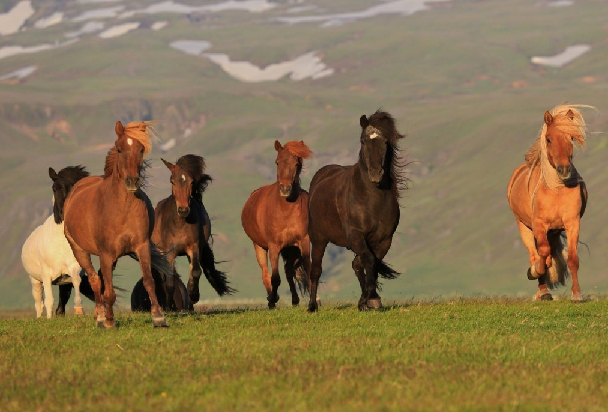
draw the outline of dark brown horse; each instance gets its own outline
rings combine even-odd
[[[303,160],[311,157],[312,153],[303,141],[289,141],[283,148],[279,142],[275,141],[277,172],[277,182],[260,188],[252,193],[243,208],[241,218],[243,227],[246,233],[253,242],[258,263],[262,271],[263,282],[266,289],[269,308],[274,308],[279,298],[277,291],[280,284],[278,265],[279,254],[283,256],[285,272],[292,296],[292,305],[299,305],[299,299],[294,280],[294,276],[298,282],[302,293],[306,293],[308,288],[308,273],[310,273],[310,242],[308,234],[308,193],[300,187],[300,176]],[[268,254],[270,258],[272,277],[268,270]],[[299,270],[303,265],[305,273]]]
[[[378,275],[388,279],[396,278],[399,274],[382,262],[391,245],[393,235],[399,222],[400,213],[398,200],[400,189],[405,188],[405,179],[403,175],[403,163],[399,157],[398,140],[405,137],[397,132],[394,120],[389,113],[377,111],[368,118],[364,114],[360,119],[361,128],[359,160],[354,166],[329,165],[320,169],[313,177],[310,188],[309,213],[310,217],[309,232],[312,245],[312,262],[309,312],[315,312],[318,307],[316,299],[319,280],[322,270],[322,260],[328,242],[351,249],[356,255],[352,263],[353,269],[359,281],[362,293],[358,305],[359,310],[382,307],[378,292]]]
[[[187,287],[190,307],[200,299],[199,284],[201,273],[201,265],[206,278],[219,296],[236,292],[228,284],[225,273],[216,269],[214,255],[209,243],[211,232],[211,223],[207,212],[203,204],[202,197],[204,191],[211,180],[210,176],[204,173],[205,163],[203,157],[191,154],[180,157],[175,164],[162,159],[164,163],[171,172],[172,194],[158,203],[155,212],[155,224],[152,239],[159,249],[167,254],[167,259],[174,269],[176,256],[187,256],[190,263],[190,274]],[[170,276],[163,279],[166,296],[166,308],[170,310],[179,309],[176,305],[174,297],[176,290],[174,279],[180,279],[175,276]]]
[[[152,265],[167,276],[172,276],[172,271],[163,255],[158,252],[150,240],[154,219],[153,210],[146,194],[141,190],[143,159],[152,147],[147,128],[150,122],[130,122],[125,128],[119,120],[115,127],[117,138],[114,146],[107,154],[103,176],[87,177],[77,182],[71,191],[64,205],[65,234],[78,262],[87,274],[94,293],[96,306],[95,314],[98,327],[110,328],[115,326],[113,308],[116,297],[112,277],[115,264],[119,257],[129,255],[138,258],[143,275],[144,284],[150,296],[152,318],[154,326],[166,326],[165,319],[157,300],[151,270]],[[101,282],[91,263],[90,254],[99,255],[104,287],[103,296]]]
[[[577,107],[590,107],[578,105],[560,105],[544,113],[544,124],[538,137],[525,156],[526,161],[515,170],[509,182],[507,194],[509,205],[516,219],[522,240],[529,253],[530,266],[527,277],[531,280],[538,279],[538,287],[535,299],[552,300],[549,289],[565,283],[565,278],[570,274],[572,278],[572,301],[582,301],[578,279],[579,260],[577,251],[580,225],[580,219],[584,213],[587,201],[587,192],[585,184],[572,162],[574,143],[584,147],[586,135],[585,121]],[[567,253],[564,248],[561,235],[565,232],[567,240]]]

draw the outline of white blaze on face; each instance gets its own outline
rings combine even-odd
[[[130,138],[129,139],[128,137],[127,142],[130,147],[133,143],[133,140]]]
[[[370,135],[370,139],[374,139],[378,137],[378,135],[375,131],[374,133]]]
[[[185,183],[186,179],[186,178],[184,174],[181,175],[182,181],[184,181]]]

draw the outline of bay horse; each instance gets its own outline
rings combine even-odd
[[[143,274],[144,284],[150,297],[153,326],[167,326],[165,319],[157,300],[151,270],[152,265],[167,276],[172,276],[172,272],[165,258],[150,241],[154,222],[154,213],[150,200],[141,188],[143,182],[144,156],[150,152],[152,145],[148,129],[152,122],[131,122],[125,126],[118,120],[115,125],[116,141],[106,156],[104,175],[83,178],[75,184],[67,198],[64,205],[65,234],[79,264],[86,272],[95,296],[95,315],[98,328],[111,328],[115,326],[113,307],[116,297],[113,285],[113,272],[117,259],[128,254],[138,260]],[[103,297],[101,280],[91,264],[91,254],[99,255],[103,285]]]
[[[67,287],[71,290],[72,283],[76,291],[75,298],[74,314],[84,315],[80,293],[81,269],[64,234],[64,204],[67,196],[76,182],[90,175],[83,166],[70,166],[60,170],[58,174],[53,168],[49,168],[49,176],[53,182],[53,214],[49,216],[43,224],[39,226],[32,232],[23,245],[21,256],[23,266],[30,277],[35,305],[36,314],[38,318],[42,316],[43,308],[42,298],[44,293],[44,303],[47,318],[51,318],[54,301],[52,288],[52,284],[58,284],[60,288]],[[59,300],[59,305],[55,313],[62,316],[65,312],[65,303],[61,304],[63,295]]]
[[[552,300],[549,289],[565,283],[566,276],[572,276],[571,301],[582,301],[578,277],[579,261],[577,249],[579,240],[580,220],[584,213],[588,197],[585,183],[572,163],[574,145],[584,147],[586,136],[586,127],[585,122],[578,108],[591,106],[575,105],[560,105],[544,113],[544,123],[537,138],[526,154],[524,163],[516,168],[509,181],[507,195],[509,205],[515,217],[522,240],[529,254],[530,267],[528,271],[528,279],[538,281],[538,288],[535,299]],[[564,247],[562,237],[564,231],[567,239],[567,253]]]
[[[162,252],[167,254],[167,259],[174,271],[174,275],[163,278],[164,288],[166,295],[165,304],[168,311],[177,309],[174,298],[181,288],[176,289],[174,278],[181,282],[175,271],[175,259],[179,256],[187,256],[190,264],[190,274],[187,286],[190,310],[200,298],[199,281],[202,272],[219,296],[236,292],[228,284],[226,274],[216,269],[214,255],[209,243],[211,232],[211,222],[202,200],[202,195],[212,178],[204,173],[206,165],[203,157],[192,154],[188,154],[179,158],[175,164],[161,159],[171,173],[172,194],[158,203],[155,210],[155,223],[152,240]]]
[[[274,308],[279,299],[278,288],[281,282],[278,269],[279,253],[283,258],[285,272],[292,296],[292,305],[297,306],[300,300],[294,282],[296,278],[302,295],[308,292],[308,275],[310,271],[310,240],[308,234],[308,194],[300,185],[300,176],[304,159],[309,159],[313,154],[303,141],[291,141],[282,146],[279,141],[275,141],[277,172],[277,179],[275,183],[258,188],[250,196],[242,209],[241,220],[244,231],[253,242],[257,260],[262,272],[263,282],[267,292],[268,308]],[[272,277],[268,270],[268,257],[270,257]]]
[[[400,191],[406,188],[406,179],[404,175],[404,165],[399,152],[398,141],[405,136],[398,133],[393,117],[387,112],[378,110],[368,118],[364,114],[360,118],[360,151],[357,163],[351,166],[327,165],[316,172],[310,186],[309,213],[309,233],[312,246],[312,266],[310,277],[310,299],[308,311],[313,312],[319,308],[316,300],[318,284],[322,271],[322,261],[326,247],[329,242],[352,250],[355,254],[352,267],[359,281],[362,293],[358,303],[359,310],[374,309],[382,306],[378,292],[378,276],[388,279],[395,279],[400,274],[381,261],[389,250],[400,218],[399,201]]]

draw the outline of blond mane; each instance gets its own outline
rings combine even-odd
[[[550,112],[553,118],[553,122],[551,126],[557,128],[562,132],[571,136],[573,140],[572,144],[576,143],[581,148],[585,146],[586,140],[586,124],[581,113],[577,108],[587,108],[596,109],[592,106],[582,105],[559,105],[553,108]],[[530,168],[528,176],[528,182],[531,176],[531,172],[536,166],[540,164],[541,170],[541,176],[549,188],[555,190],[564,184],[548,161],[546,137],[547,126],[544,122],[536,140],[525,155],[525,160]],[[572,118],[566,114],[570,111],[574,114]]]

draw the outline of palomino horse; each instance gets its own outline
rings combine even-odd
[[[174,269],[175,259],[179,256],[187,256],[190,263],[190,274],[187,288],[190,302],[189,307],[200,300],[199,283],[201,272],[201,265],[206,278],[219,296],[233,293],[234,289],[228,286],[228,282],[225,274],[215,268],[215,258],[209,243],[211,232],[211,222],[202,200],[202,194],[211,180],[210,176],[204,173],[205,163],[202,157],[190,153],[179,158],[175,164],[162,159],[164,163],[171,172],[172,194],[158,203],[155,212],[155,226],[152,236],[152,240],[162,252],[167,253],[167,259]],[[170,276],[163,279],[166,293],[166,307],[171,310],[178,309],[175,305],[175,294],[176,290],[174,279],[178,276]]]
[[[553,299],[547,287],[552,288],[564,283],[569,273],[572,277],[572,301],[582,301],[578,279],[579,260],[577,250],[579,236],[580,220],[585,210],[587,199],[587,190],[584,182],[572,163],[574,145],[585,146],[586,126],[583,118],[577,107],[590,107],[578,105],[560,105],[544,113],[544,124],[538,137],[525,156],[525,163],[516,168],[509,181],[507,194],[509,205],[515,216],[523,242],[529,253],[530,265],[527,277],[532,280],[538,279],[538,288],[535,298],[543,300]],[[561,239],[561,234],[565,231],[567,241],[567,254]]]
[[[118,120],[115,127],[117,138],[114,146],[107,154],[103,176],[88,177],[81,180],[74,186],[65,203],[64,211],[65,219],[65,234],[79,263],[86,272],[95,295],[97,326],[108,328],[115,327],[113,308],[116,297],[112,279],[114,266],[119,257],[129,255],[138,258],[143,275],[144,284],[150,296],[152,318],[154,326],[167,326],[156,297],[151,270],[152,265],[167,276],[172,276],[172,271],[165,258],[150,241],[154,219],[154,213],[149,199],[141,189],[143,161],[144,156],[149,153],[152,145],[147,128],[151,122],[132,122],[125,126]],[[103,296],[101,282],[91,263],[90,254],[99,255],[104,287]]]
[[[80,315],[84,314],[80,295],[81,269],[64,234],[64,203],[72,187],[81,179],[90,175],[82,166],[65,167],[57,174],[54,169],[49,168],[49,175],[53,182],[53,214],[41,225],[32,232],[23,245],[21,257],[24,268],[29,275],[32,285],[32,294],[34,298],[37,317],[41,317],[43,309],[42,297],[44,288],[44,302],[47,318],[51,318],[54,301],[52,289],[52,284],[69,287],[73,284],[76,291],[74,313]],[[60,303],[55,314],[60,315],[65,313],[65,304],[60,297]]]
[[[378,110],[368,118],[364,114],[360,119],[361,132],[360,139],[361,145],[358,162],[352,166],[327,165],[322,168],[314,175],[310,188],[309,213],[310,218],[309,233],[312,245],[312,263],[309,311],[314,313],[318,308],[316,300],[318,284],[322,271],[322,260],[328,242],[353,250],[356,256],[351,264],[359,281],[362,293],[358,305],[359,310],[381,307],[381,300],[377,292],[379,275],[386,279],[395,279],[399,274],[382,262],[391,245],[393,235],[399,222],[400,213],[398,200],[401,189],[405,189],[404,165],[399,155],[398,140],[404,137],[396,129],[394,120],[389,113]]]
[[[298,305],[300,300],[294,283],[295,276],[302,293],[307,293],[310,268],[310,242],[308,234],[308,193],[300,187],[300,176],[303,160],[311,157],[312,153],[303,141],[290,141],[283,146],[275,140],[277,172],[277,182],[257,189],[250,195],[243,208],[241,218],[243,227],[246,233],[253,242],[258,263],[262,270],[263,282],[267,292],[268,308],[274,308],[279,298],[277,291],[280,284],[278,265],[279,253],[283,257],[286,276],[292,296],[292,305]],[[272,271],[272,278],[268,270],[268,256],[269,254]],[[302,273],[302,264],[306,273]]]

